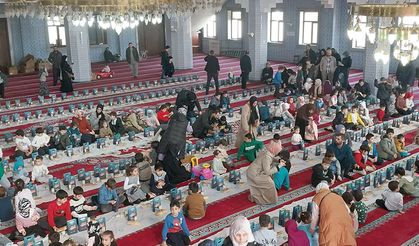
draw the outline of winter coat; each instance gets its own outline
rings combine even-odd
[[[172,117],[164,134],[161,139],[158,149],[158,153],[165,154],[171,149],[172,153],[178,153],[178,158],[183,158],[185,154],[186,138],[186,133],[188,125],[188,121],[185,115],[181,114],[183,113],[176,112]]]
[[[397,150],[394,142],[392,138],[391,140],[387,135],[384,135],[381,139],[377,147],[378,155],[379,158],[386,160],[392,160],[394,159],[394,155],[397,154]]]
[[[209,55],[204,58],[204,59],[207,63],[205,67],[205,71],[210,74],[214,74],[219,72],[220,71],[220,67],[219,63],[218,58],[212,55]]]
[[[375,85],[376,88],[377,86],[377,98],[384,101],[389,99],[391,95],[392,91],[392,86],[389,84],[384,82],[378,83],[376,80]]]
[[[249,103],[247,103],[242,107],[241,118],[241,122],[237,133],[237,137],[235,145],[238,149],[239,148],[244,140],[244,136],[248,133],[251,133],[255,138],[257,135],[257,128],[259,124],[259,122],[254,125],[249,125],[249,121],[251,114],[251,107]],[[260,119],[260,116],[258,110],[257,111],[259,116],[258,118]]]
[[[214,111],[208,110],[207,110],[199,116],[192,126],[193,130],[193,136],[199,138],[204,138],[206,135],[210,126],[210,122],[212,113]]]
[[[251,72],[252,70],[251,60],[249,56],[247,55],[243,55],[240,59],[240,65],[241,71],[246,72]]]

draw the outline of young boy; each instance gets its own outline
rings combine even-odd
[[[49,174],[49,171],[45,164],[43,162],[43,157],[41,156],[37,156],[35,159],[34,166],[32,172],[32,179],[31,177],[32,182],[47,183],[49,179],[53,177],[53,176]]]
[[[360,150],[355,151],[353,154],[355,162],[356,162],[354,168],[354,172],[358,173],[362,175],[366,175],[368,171],[369,172],[375,171],[376,169],[372,162],[369,160],[367,159],[366,161],[365,159],[367,156],[369,151],[369,147],[366,145],[361,145],[359,149]]]
[[[84,196],[83,195],[83,188],[79,186],[75,186],[77,187],[74,187],[73,192],[74,196],[73,197],[70,201],[70,206],[71,214],[73,218],[77,218],[89,216],[89,218],[92,213],[92,212],[97,210],[97,206],[90,206],[86,204],[86,200]]]
[[[159,145],[159,141],[152,141],[150,145],[151,145],[151,149],[148,153],[147,161],[149,162],[150,166],[154,166],[156,164],[158,153],[157,155],[157,150]]]
[[[399,181],[400,193],[406,195],[414,196],[415,197],[419,197],[419,188],[415,186],[414,178],[411,176],[406,176],[405,173],[405,169],[401,167],[397,167],[395,170],[395,175],[398,177]]]
[[[276,246],[277,244],[277,236],[276,232],[272,229],[273,227],[270,216],[266,214],[264,214],[259,217],[259,222],[260,228],[259,230],[254,232],[253,235],[255,239],[255,242],[261,245],[266,246]]]
[[[403,196],[399,191],[399,182],[397,181],[390,181],[388,185],[389,191],[385,191],[382,195],[382,199],[378,199],[376,200],[376,204],[380,207],[390,211],[397,211],[401,213],[405,213],[403,211]]]
[[[377,123],[380,123],[386,120],[385,114],[386,106],[386,105],[383,101],[381,104],[380,102],[380,107],[377,111]]]
[[[368,160],[375,164],[375,165],[379,165],[383,163],[383,160],[378,158],[377,146],[375,142],[374,141],[374,136],[372,133],[368,133],[366,136],[366,141],[365,139],[362,143],[362,145],[365,145],[369,147],[368,156]]]
[[[394,141],[393,137],[394,135],[394,131],[391,127],[386,130],[386,133],[381,139],[377,147],[378,154],[378,158],[380,158],[386,160],[393,160],[398,158],[398,154]]]
[[[31,144],[41,157],[42,156],[48,154],[48,149],[49,149],[48,145],[50,141],[50,136],[46,134],[43,128],[42,127],[38,127],[37,129],[36,127],[36,134],[34,138],[33,139]]]
[[[311,180],[313,187],[316,187],[319,183],[323,181],[327,181],[330,185],[333,185],[335,181],[335,177],[330,168],[330,164],[332,161],[332,159],[328,157],[324,157],[321,164],[316,164],[318,165],[313,166],[312,171],[313,169]]]
[[[161,163],[156,163],[155,167],[155,171],[152,175],[150,181],[150,191],[154,193],[156,196],[164,194],[164,193],[169,191],[173,188],[175,188],[175,186],[171,184],[170,183],[168,177],[163,169],[163,167]]]
[[[252,135],[249,133],[245,135],[244,141],[240,147],[240,148],[237,154],[237,160],[241,160],[242,154],[248,161],[253,162],[256,158],[256,154],[259,150],[263,148],[264,145],[263,142],[258,141],[254,139],[252,139]]]
[[[405,157],[411,154],[405,150],[405,138],[403,134],[398,134],[394,140],[396,148],[397,151],[400,156],[401,157]]]
[[[15,141],[16,147],[15,154],[15,158],[21,156],[24,158],[30,158],[33,151],[33,148],[30,141],[25,135],[23,130],[19,129],[20,130],[17,130],[15,134],[16,136]]]
[[[110,178],[103,184],[102,185],[99,189],[98,197],[100,209],[102,213],[107,213],[111,211],[117,212],[121,201],[120,200],[116,192],[116,183],[115,179],[111,178]]]
[[[363,121],[358,112],[358,108],[357,106],[353,106],[350,113],[347,115],[346,119],[345,126],[347,129],[356,130],[360,129],[362,127],[366,127],[365,123]]]
[[[226,117],[226,116],[222,115],[224,116],[221,116],[218,122],[218,128],[220,132],[220,133],[225,134],[227,134],[231,132],[231,126],[229,125],[228,124]]]
[[[96,216],[94,215],[92,215],[88,224],[88,228],[87,233],[88,231],[88,237],[87,246],[95,246],[99,244],[100,240],[100,234],[103,229],[104,231],[104,228],[100,225],[99,221],[96,220]]]
[[[55,133],[54,138],[53,136],[53,141],[52,145],[58,150],[65,150],[67,146],[71,145],[71,141],[68,133],[67,130],[66,126],[62,125],[59,126],[59,131]]]
[[[362,202],[363,196],[362,190],[356,190],[352,192],[355,202],[354,204],[358,215],[358,222],[361,223],[365,223],[367,216],[367,207],[363,201]]]
[[[193,182],[189,184],[189,188],[188,195],[186,198],[185,203],[183,207],[183,212],[185,216],[193,220],[197,220],[201,219],[205,216],[206,208],[206,203],[204,198],[202,194],[200,194],[199,189],[199,185],[195,182]]]
[[[0,220],[1,222],[5,222],[10,220],[14,218],[14,212],[12,202],[12,197],[7,194],[7,190],[2,186],[0,186]]]
[[[48,225],[56,232],[60,232],[66,230],[66,227],[67,221],[72,219],[71,215],[70,206],[68,200],[67,201],[68,193],[65,191],[60,189],[56,193],[56,200],[50,203],[47,210]]]
[[[163,241],[162,244],[163,246],[170,245],[189,245],[190,241],[189,234],[190,236],[189,230],[187,226],[185,218],[180,211],[180,205],[179,201],[172,201],[170,204],[170,209],[171,213],[167,215],[164,221],[164,224],[162,232],[162,237]]]
[[[57,232],[53,232],[48,235],[49,246],[60,246],[63,244],[60,241],[60,234]]]

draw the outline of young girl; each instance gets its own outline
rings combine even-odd
[[[230,81],[230,83],[234,83],[235,77],[233,71],[233,69],[231,68],[228,74],[228,78]]]
[[[154,194],[149,193],[148,195],[142,188],[139,179],[139,172],[137,167],[135,166],[129,166],[126,170],[126,177],[124,183],[124,190],[130,204],[136,204],[140,203],[140,202],[148,199],[154,197]]]
[[[277,171],[274,175],[273,181],[274,179],[275,187],[278,191],[279,190],[284,186],[287,191],[291,189],[290,186],[289,177],[289,173],[287,168],[286,167],[286,160],[282,158],[279,161],[279,168],[278,173]]]
[[[411,154],[404,149],[405,145],[405,138],[403,134],[399,134],[394,140],[394,141],[396,148],[397,152],[399,153],[400,157],[405,157]]]
[[[49,171],[47,167],[44,165],[42,156],[37,156],[35,160],[34,165],[32,172],[32,182],[47,183],[50,178],[52,178],[52,175],[49,175]]]
[[[113,133],[111,129],[109,127],[108,123],[104,120],[100,122],[99,137],[102,138],[109,138],[113,137]]]
[[[164,103],[166,104],[161,105],[158,112],[157,113],[157,118],[160,124],[168,124],[168,123],[170,119],[173,114],[174,113],[169,110],[170,108],[170,103]]]
[[[370,116],[369,114],[369,110],[366,105],[366,103],[365,101],[361,101],[359,104],[359,114],[363,122],[368,126],[373,126],[374,124],[373,120]]]
[[[107,65],[105,65],[101,71],[103,73],[109,73],[111,70],[109,66]]]
[[[46,68],[45,69],[45,65],[44,61],[42,61],[38,64],[40,65],[39,72],[40,85],[39,94],[41,96],[47,96],[50,94],[46,80],[47,80],[48,72]]]
[[[214,174],[219,175],[221,175],[227,172],[227,168],[224,166],[221,155],[220,151],[216,150],[213,153],[214,158],[213,159],[212,167]]]
[[[296,114],[296,105],[294,101],[294,98],[292,97],[288,97],[287,102],[289,105],[289,110],[288,108],[289,114],[290,112],[292,116],[295,116]]]
[[[336,109],[336,106],[338,106],[338,90],[334,90],[331,95],[330,98],[329,103],[329,107],[335,109]]]
[[[319,244],[318,239],[319,235],[318,231],[318,227],[317,226],[313,235],[310,231],[311,222],[312,220],[311,215],[309,212],[305,212],[305,211],[300,213],[300,224],[298,227],[298,229],[304,231],[306,234],[310,242],[310,246],[318,246]]]
[[[100,242],[99,246],[117,246],[116,240],[115,239],[113,231],[107,230],[101,234],[101,244]]]
[[[293,134],[291,140],[292,147],[292,151],[302,150],[302,144],[303,140],[301,135],[300,134],[300,128],[297,126],[296,125],[293,129]]]
[[[318,139],[318,129],[317,125],[314,121],[312,117],[309,118],[309,123],[305,130],[305,136],[306,140],[313,141],[317,141]]]
[[[346,95],[346,90],[342,89],[340,89],[338,95],[338,105],[340,105],[340,106],[344,105],[348,102],[347,93]]]

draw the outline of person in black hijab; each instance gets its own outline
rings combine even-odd
[[[68,63],[67,61],[67,57],[65,54],[63,57],[62,55],[61,65],[61,69],[62,75],[60,91],[63,92],[73,92],[72,79],[74,79],[74,75],[71,67]]]
[[[194,113],[194,108],[196,107],[200,115],[202,109],[195,93],[189,90],[184,89],[178,93],[175,104],[177,109],[182,108],[180,107],[186,106],[187,110],[187,114],[186,116],[189,120],[192,118],[197,116],[195,112]]]

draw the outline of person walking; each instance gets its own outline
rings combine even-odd
[[[161,53],[161,59],[162,71],[161,78],[164,79],[169,68],[170,62],[170,57],[168,52],[170,48],[171,47],[167,45]]]
[[[207,72],[207,77],[206,92],[206,96],[207,94],[208,96],[211,79],[215,79],[214,80],[216,88],[216,92],[219,92],[219,85],[218,76],[220,69],[220,67],[219,62],[217,57],[215,57],[215,54],[213,50],[211,50],[209,54],[204,59],[207,63],[205,67],[205,71]]]
[[[60,91],[68,93],[73,91],[72,81],[74,78],[74,74],[71,67],[67,61],[67,56],[63,55],[61,65],[62,77]]]
[[[248,57],[249,51],[246,50],[245,54],[241,57],[240,62],[240,66],[242,73],[241,72],[241,77],[242,89],[246,89],[246,84],[249,78],[249,74],[252,70],[251,60],[249,56]]]
[[[126,58],[131,70],[132,75],[135,79],[138,75],[138,70],[139,54],[137,48],[133,46],[134,45],[130,42],[128,47],[126,50]]]
[[[49,54],[48,61],[52,64],[53,80],[53,85],[56,86],[57,84],[57,82],[60,78],[61,69],[62,53],[59,51],[57,46],[53,46],[53,51]]]

